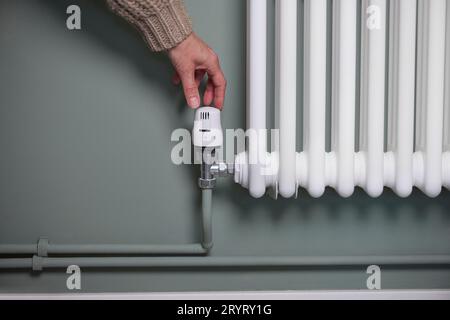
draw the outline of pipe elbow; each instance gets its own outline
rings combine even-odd
[[[214,243],[213,242],[209,242],[207,243],[203,243],[201,244],[203,249],[205,250],[205,254],[208,255],[213,247],[214,245]]]

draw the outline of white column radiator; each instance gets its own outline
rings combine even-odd
[[[273,196],[296,197],[300,187],[306,189],[312,197],[320,197],[327,186],[333,187],[343,197],[351,196],[356,185],[362,188],[371,196],[378,197],[386,186],[392,188],[401,197],[409,196],[415,185],[431,198],[439,195],[443,187],[450,188],[450,2],[440,0],[275,0],[275,88],[267,88],[267,6],[274,2],[265,0],[248,0],[247,124],[249,133],[246,151],[237,155],[235,162],[235,181],[248,189],[252,196],[261,198],[268,190]],[[269,107],[265,91],[273,89],[275,96],[275,127],[270,128],[265,117]],[[303,149],[297,150],[297,113],[303,113]],[[303,61],[298,61],[298,38],[303,40]],[[267,142],[269,129],[277,129],[271,137],[270,151]],[[331,150],[326,149],[327,134],[331,131]],[[303,63],[303,74],[297,74],[297,63]],[[297,26],[298,18],[304,24],[300,35]],[[301,102],[298,93],[302,83],[303,94]],[[327,104],[327,96],[331,94],[331,104]],[[327,111],[331,120],[327,123]]]

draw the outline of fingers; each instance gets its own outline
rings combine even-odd
[[[195,79],[197,87],[200,85],[206,73],[206,70],[196,70],[195,73]]]
[[[206,105],[210,105],[214,104],[217,108],[222,109],[224,104],[227,83],[220,65],[218,56],[210,48],[206,48],[207,55],[206,53],[202,62],[191,59],[191,62],[187,61],[184,56],[171,55],[172,62],[176,71],[172,78],[173,84],[177,85],[182,84],[187,104],[192,108],[196,108],[200,106],[201,102],[199,92],[199,87],[206,74],[208,74],[208,79],[203,97],[203,103]],[[179,59],[184,63],[177,63]]]
[[[214,99],[214,103],[219,109],[223,108],[226,89],[227,82],[221,69],[220,65],[219,60],[216,54],[213,54],[211,58],[208,63],[207,68],[208,78],[211,82],[213,87],[214,95],[213,93]],[[206,91],[205,94],[206,96]]]
[[[214,95],[214,86],[210,78],[208,80],[204,94],[203,100],[205,105],[211,105],[213,101]]]
[[[214,77],[212,77],[212,81],[214,88],[214,102],[216,106],[220,109],[222,109],[223,108],[226,90],[226,81],[222,73],[220,76]]]
[[[199,86],[203,79],[206,73],[206,70],[199,70],[195,71],[195,80],[197,87]],[[179,85],[181,82],[180,76],[179,76],[177,72],[176,71],[172,77],[172,83],[175,85]]]
[[[196,82],[194,69],[193,69],[189,72],[185,72],[179,75],[182,83],[185,97],[188,105],[192,108],[198,108],[200,105],[200,98],[197,84]]]
[[[175,85],[179,85],[181,82],[181,80],[177,72],[176,71],[172,77],[172,83]]]

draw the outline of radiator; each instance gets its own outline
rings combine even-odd
[[[392,188],[399,197],[408,197],[415,186],[431,197],[438,197],[443,187],[450,189],[450,23],[446,23],[446,18],[450,19],[450,3],[445,0],[275,0],[275,79],[273,88],[267,85],[267,55],[268,7],[274,1],[260,0],[247,0],[247,128],[248,136],[246,150],[235,157],[235,182],[247,188],[253,197],[261,197],[268,191],[272,196],[297,197],[299,188],[304,188],[312,197],[320,197],[328,186],[334,188],[343,198],[352,195],[356,186],[362,187],[372,198],[381,195],[385,187]],[[297,115],[301,111],[303,120],[302,133],[297,135]],[[275,102],[272,107],[266,97],[267,90],[274,90]],[[303,42],[303,61],[298,61],[298,38]],[[269,127],[266,115],[274,107],[274,125]],[[297,73],[297,63],[303,63],[302,74]],[[297,141],[303,138],[302,150],[297,149]],[[298,95],[300,82],[301,78],[303,96]],[[304,28],[296,28],[299,20]],[[326,144],[327,138],[331,141],[329,149]],[[327,94],[332,96],[328,103]]]

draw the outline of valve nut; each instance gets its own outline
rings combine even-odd
[[[216,185],[216,180],[215,178],[211,179],[207,179],[199,178],[198,180],[198,184],[199,188],[204,189],[213,189]]]

